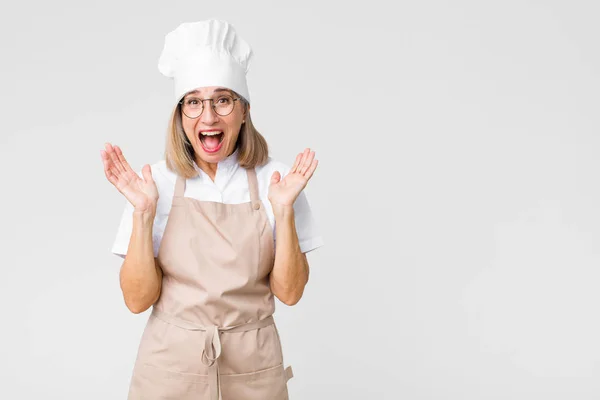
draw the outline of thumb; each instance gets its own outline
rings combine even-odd
[[[281,176],[279,172],[277,171],[275,171],[272,175],[270,183],[273,184],[275,184],[279,182],[281,178]]]
[[[142,170],[142,174],[145,181],[146,182],[153,182],[153,179],[150,166],[151,165],[147,164],[143,166]]]

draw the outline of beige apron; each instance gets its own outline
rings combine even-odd
[[[172,206],[159,250],[158,259],[164,271],[161,296],[154,306],[142,336],[130,384],[129,400],[288,400],[287,381],[293,376],[291,367],[284,369],[279,334],[273,319],[274,301],[269,282],[269,275],[274,263],[273,231],[259,196],[255,169],[247,169],[251,202],[238,204],[225,204],[184,197],[185,179],[178,175]]]

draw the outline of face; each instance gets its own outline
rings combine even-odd
[[[183,99],[184,103],[197,106],[201,102],[193,100],[213,98],[214,102],[204,101],[204,108],[201,115],[196,118],[190,118],[181,112],[182,126],[187,137],[194,149],[197,163],[217,163],[231,154],[235,149],[242,123],[245,117],[245,112],[241,99],[233,101],[233,111],[224,117],[215,112],[211,103],[218,107],[217,100],[224,95],[229,95],[234,99],[239,98],[231,91],[221,87],[203,87],[187,93]],[[221,100],[219,104],[223,105],[225,101]]]

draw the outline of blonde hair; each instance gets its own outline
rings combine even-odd
[[[167,131],[165,151],[165,160],[168,169],[177,174],[187,179],[199,175],[194,166],[195,152],[182,127],[181,106],[178,102],[171,115]],[[248,102],[242,97],[233,92],[240,100],[241,104],[247,112],[245,118],[245,123],[242,124],[236,145],[238,152],[238,161],[240,166],[248,169],[263,165],[269,160],[268,145],[265,139],[253,125],[248,108]]]

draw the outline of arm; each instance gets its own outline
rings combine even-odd
[[[126,305],[132,313],[141,313],[150,307],[160,296],[162,281],[162,271],[153,256],[152,231],[159,195],[157,186],[153,179],[151,166],[147,164],[143,166],[142,171],[143,179],[132,170],[119,147],[106,142],[105,149],[100,151],[106,177],[128,201],[134,208],[132,230],[127,253],[120,272],[120,284]]]
[[[301,252],[296,231],[293,207],[285,206],[273,207],[276,226],[276,248],[274,266],[270,276],[270,281],[271,289],[274,295],[285,304],[292,306],[296,304],[301,298],[309,276],[309,266],[305,254]]]
[[[294,204],[316,169],[318,162],[314,157],[314,152],[308,148],[302,153],[298,154],[294,163],[288,174],[283,179],[278,171],[274,172],[271,178],[268,197],[274,213],[276,230],[276,251],[274,265],[270,277],[271,290],[275,296],[287,305],[295,305],[301,298],[309,277],[309,266],[305,255],[300,250],[295,222]]]
[[[153,253],[152,234],[153,223],[155,214],[152,212],[133,212],[133,228],[126,256],[120,271],[120,285],[126,305],[130,311],[137,314],[145,311],[153,304],[157,301],[160,295],[162,283],[162,271]]]

